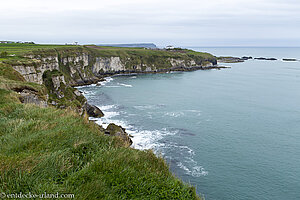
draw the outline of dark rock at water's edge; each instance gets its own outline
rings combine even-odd
[[[218,57],[217,60],[218,62],[225,63],[236,63],[243,62],[247,59],[243,59],[238,57]]]
[[[258,57],[253,59],[260,60],[265,60],[274,61],[278,59],[274,58],[266,58],[262,57]]]
[[[125,129],[120,126],[117,125],[113,123],[110,123],[107,127],[105,131],[105,134],[111,136],[116,136],[120,138],[126,143],[130,146],[133,143],[131,139],[129,134],[126,133]]]
[[[281,60],[286,61],[299,61],[296,59],[284,58]]]
[[[245,60],[253,59],[253,57],[249,56],[244,56],[240,59]]]
[[[244,56],[240,58],[238,57],[218,57],[218,62],[225,63],[236,63],[243,62],[247,60],[253,59],[253,58],[254,57],[248,56]],[[257,60],[261,60],[274,61],[278,59],[274,58],[269,58],[261,57],[257,57],[255,58],[254,59]],[[297,60],[291,59],[286,59],[286,61],[295,61]]]
[[[244,56],[240,58],[238,57],[220,57],[216,58],[218,59],[218,62],[225,63],[236,63],[243,62],[247,60],[253,59],[253,57],[249,56]]]
[[[90,117],[95,117],[99,118],[104,116],[103,112],[96,106],[92,105],[91,105],[87,103],[86,105],[86,109],[87,113]]]

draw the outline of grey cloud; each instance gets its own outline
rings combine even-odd
[[[35,1],[24,10],[10,6],[5,8],[0,7],[0,39],[19,40],[32,40],[38,42],[49,42],[62,43],[76,40],[82,43],[129,42],[154,42],[163,45],[171,43],[181,45],[204,45],[208,46],[225,45],[258,45],[270,45],[274,44],[287,45],[299,45],[300,36],[298,36],[300,29],[300,2],[292,0],[252,0],[231,0],[227,1],[217,0],[209,2],[189,0],[183,1],[149,1],[123,0],[116,0],[111,3],[104,1],[97,4],[96,1],[86,1],[81,10],[78,0],[70,7],[56,7],[52,5],[48,8]],[[46,3],[53,2],[54,4],[60,1],[45,1]],[[19,12],[12,12],[15,8]]]

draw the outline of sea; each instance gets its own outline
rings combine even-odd
[[[249,60],[242,63],[220,63],[220,65],[230,67],[222,70],[201,70],[189,72],[173,72],[161,74],[136,74],[108,77],[99,85],[94,85],[79,87],[90,104],[98,106],[105,114],[104,118],[91,118],[99,124],[105,127],[111,122],[126,128],[127,132],[133,136],[133,147],[141,150],[152,149],[159,156],[163,156],[168,163],[173,173],[187,183],[196,187],[197,193],[209,200],[300,200],[300,61],[283,61],[282,58],[291,58],[300,59],[300,48],[236,47],[189,47],[195,51],[208,52],[218,56],[232,56],[273,57],[279,59],[275,61],[255,60]]]

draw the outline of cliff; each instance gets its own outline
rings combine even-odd
[[[73,86],[99,82],[105,76],[122,73],[156,73],[177,70],[189,70],[217,68],[215,57],[209,54],[183,50],[176,52],[126,48],[111,48],[92,46],[72,46],[68,47],[55,45],[23,45],[15,44],[10,46],[0,45],[0,51],[8,52],[0,61],[0,174],[0,192],[11,193],[26,193],[31,192],[40,193],[58,191],[62,193],[73,193],[76,199],[199,199],[193,187],[184,183],[175,177],[169,170],[168,166],[162,158],[157,157],[150,151],[141,151],[130,148],[131,140],[123,127],[111,124],[105,129],[88,120],[87,112],[91,116],[100,117],[104,114],[96,107],[88,104],[83,95]]]
[[[203,69],[213,67],[217,64],[216,58],[209,54],[199,53],[199,55],[195,52],[192,53],[189,51],[181,53],[158,50],[150,50],[126,48],[121,50],[95,46],[85,46],[87,47],[67,48],[63,48],[51,50],[42,50],[34,51],[24,54],[24,57],[29,58],[32,62],[22,63],[11,63],[14,69],[20,73],[24,77],[26,81],[42,84],[43,82],[42,76],[45,71],[50,70],[48,71],[58,70],[62,72],[71,85],[76,85],[89,84],[97,81],[105,75],[110,75],[122,73],[147,73],[164,72],[174,70],[186,70]]]
[[[216,68],[217,61],[215,57],[209,54],[195,52],[188,50],[177,52],[171,52],[160,50],[148,50],[137,48],[114,48],[100,47],[91,45],[89,46],[81,46],[69,48],[64,48],[42,49],[25,52],[21,55],[23,59],[1,61],[8,64],[23,77],[25,81],[45,85],[47,89],[47,103],[60,108],[72,107],[77,110],[80,114],[84,114],[84,108],[87,104],[85,99],[78,90],[74,89],[73,86],[85,85],[99,82],[104,77],[110,75],[128,73],[157,73],[175,70],[187,71],[191,70]]]

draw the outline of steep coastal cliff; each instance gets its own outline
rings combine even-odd
[[[20,73],[24,77],[26,81],[42,84],[43,83],[42,76],[45,71],[50,70],[48,71],[58,70],[64,73],[70,84],[73,85],[87,84],[98,81],[103,75],[123,73],[131,73],[162,72],[174,70],[186,70],[203,69],[213,67],[217,64],[216,58],[210,55],[211,54],[200,53],[189,51],[181,53],[156,50],[135,49],[123,50],[108,49],[95,46],[86,46],[88,47],[63,48],[52,50],[39,50],[26,53],[24,56],[31,59],[31,63],[11,63],[14,69]]]
[[[24,77],[25,81],[45,85],[48,91],[47,103],[60,108],[72,107],[82,114],[86,105],[86,101],[79,91],[71,87],[76,86],[90,84],[99,82],[104,77],[110,75],[126,73],[156,73],[177,70],[187,71],[191,70],[216,68],[216,58],[209,54],[195,52],[188,50],[177,52],[171,52],[159,50],[152,50],[125,48],[107,48],[94,46],[90,46],[67,48],[42,49],[26,52],[22,55],[23,59],[15,61],[2,61],[10,65]]]
[[[156,73],[177,70],[189,70],[217,68],[215,57],[209,54],[186,50],[170,52],[168,51],[125,48],[109,48],[93,46],[77,46],[67,47],[61,46],[21,45],[19,46],[0,46],[0,50],[8,51],[8,55],[0,59],[0,171],[3,176],[0,177],[0,191],[8,193],[24,193],[33,192],[38,193],[50,192],[74,193],[76,199],[199,199],[195,192],[195,188],[180,181],[170,172],[168,166],[162,158],[158,158],[150,151],[141,151],[129,148],[132,142],[129,136],[122,127],[112,124],[105,129],[88,120],[88,116],[100,117],[104,114],[96,107],[88,104],[84,97],[74,86],[96,83],[106,76],[123,73]]]

